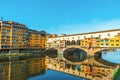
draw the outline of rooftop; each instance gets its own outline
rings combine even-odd
[[[113,30],[108,30],[100,31],[90,32],[77,34],[65,35],[66,36],[71,36],[82,35],[89,34],[100,33],[109,32],[116,31],[120,31],[120,29],[111,29]],[[64,37],[62,36],[57,36],[60,37]]]

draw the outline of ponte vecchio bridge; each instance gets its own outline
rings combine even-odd
[[[78,34],[66,35],[58,36],[50,38],[49,37],[46,44],[46,48],[48,49],[52,48],[57,49],[58,53],[59,54],[63,54],[64,51],[71,48],[71,49],[75,48],[79,49],[77,48],[84,50],[86,52],[87,52],[88,55],[94,55],[94,53],[95,53],[102,50],[109,49],[113,49],[120,48],[120,29],[113,29],[115,30],[110,30],[102,31],[94,32],[84,33]]]

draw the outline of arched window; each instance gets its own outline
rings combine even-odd
[[[71,45],[75,45],[75,40],[72,40],[71,43]]]
[[[70,45],[70,41],[66,41],[66,45]]]
[[[80,45],[80,40],[77,40],[77,45]]]

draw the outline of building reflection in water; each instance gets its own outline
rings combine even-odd
[[[105,80],[107,80],[105,79],[111,80],[112,76],[113,78],[113,74],[115,67],[116,66],[108,66],[100,63],[95,60],[93,59],[95,58],[88,58],[87,60],[80,62],[72,62],[64,59],[60,59],[56,58],[57,59],[48,58],[47,61],[48,63],[47,64],[48,68],[53,69],[58,71],[63,72],[70,74],[71,74],[82,77],[87,78],[91,80],[97,79],[98,80],[102,80],[100,79]]]
[[[10,61],[6,62],[8,61],[4,62],[0,62],[0,80],[26,80],[31,77],[42,74],[45,74],[45,68],[46,70],[45,61],[45,57],[40,57],[36,58],[28,58],[24,60],[20,60]]]
[[[95,60],[93,59],[95,58],[89,58],[84,61],[80,62],[72,62],[67,60],[63,58],[58,58],[42,57],[38,56],[38,57],[29,58],[18,60],[5,61],[0,62],[0,80],[27,80],[29,78],[39,75],[44,75],[47,69],[50,69],[55,70],[69,74],[75,75],[81,77],[87,78],[92,80],[96,79],[101,80],[101,79],[104,80],[111,80],[112,77],[116,66],[108,66],[100,63]]]

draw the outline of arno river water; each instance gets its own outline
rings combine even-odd
[[[72,62],[68,60],[58,58],[40,57],[39,56],[37,57],[22,58],[18,60],[17,59],[9,61],[7,61],[1,60],[0,65],[0,80],[87,80],[87,78],[91,79],[105,80],[111,78],[112,75],[110,74],[112,70],[113,70],[116,65],[97,58],[96,59],[92,57],[88,58],[85,60],[81,62]],[[117,59],[116,59],[112,61],[112,59],[110,60],[109,57],[113,56],[113,54],[108,52],[109,53],[108,55],[107,53],[107,52],[103,52],[104,55],[101,56],[104,58],[106,58],[107,61],[109,61],[117,63],[119,63],[119,57],[118,57],[118,62],[115,62]],[[116,52],[118,54],[119,52],[120,51]],[[107,58],[107,55],[109,56]],[[106,64],[108,65],[105,65]],[[83,77],[85,78],[82,78]]]

